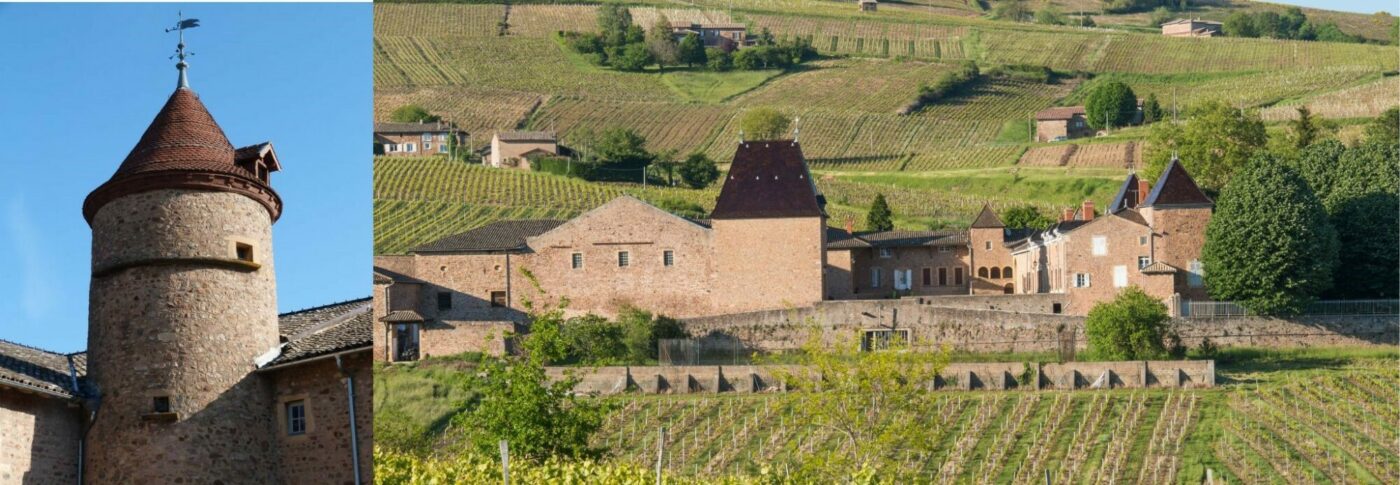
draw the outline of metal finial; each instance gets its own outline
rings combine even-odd
[[[185,44],[183,40],[183,31],[190,28],[194,28],[199,26],[199,19],[183,19],[182,12],[178,12],[177,23],[174,27],[165,29],[165,32],[177,31],[179,36],[176,53],[172,58],[178,57],[179,60],[176,65],[179,75],[177,89],[189,89],[187,75],[188,64],[185,57],[194,55],[194,53],[185,51]]]
[[[744,131],[741,129],[738,134],[739,136],[739,142],[742,143],[744,142]]]
[[[793,141],[795,145],[798,142],[800,133],[800,116],[794,118]]]

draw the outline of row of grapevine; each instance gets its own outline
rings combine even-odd
[[[674,150],[682,155],[704,149],[712,140],[713,130],[728,123],[736,112],[729,107],[669,103],[605,101],[577,98],[557,98],[544,105],[532,120],[531,127],[538,130],[558,130],[565,133],[565,140],[570,139],[569,133],[586,129],[597,132],[610,128],[625,128],[633,130],[647,139],[648,150]],[[588,147],[575,142],[572,147],[577,150],[587,150]]]
[[[437,3],[380,3],[374,5],[374,25],[373,30],[375,36],[468,36],[485,37],[498,35],[497,25],[504,17],[506,11],[503,4],[472,5]],[[522,7],[514,6],[512,12]]]
[[[434,86],[422,88],[390,87],[376,89],[374,104],[375,120],[387,120],[394,109],[411,104],[420,106],[465,130],[472,136],[473,145],[479,147],[487,144],[492,133],[496,131],[513,129],[520,125],[533,110],[543,102],[543,97],[538,94],[492,88],[481,88],[469,86]]]
[[[523,219],[565,219],[576,214],[574,210],[484,205],[457,202],[392,200],[375,200],[374,213],[374,254],[396,254],[405,252],[415,247],[435,241],[444,237],[466,231],[500,220]]]
[[[1261,117],[1267,121],[1279,121],[1296,119],[1298,106],[1306,106],[1314,116],[1329,118],[1344,118],[1373,117],[1379,115],[1384,110],[1400,106],[1400,81],[1400,76],[1387,76],[1365,84],[1312,97],[1299,103],[1274,106],[1261,111]]]
[[[631,185],[615,185],[591,183],[576,179],[529,171],[493,168],[436,158],[379,157],[374,162],[374,195],[376,199],[416,200],[461,202],[473,204],[567,209],[580,211],[594,208],[622,194],[632,194],[645,199],[667,198],[692,202],[705,206],[712,206],[717,189],[703,190],[660,187],[643,188]]]

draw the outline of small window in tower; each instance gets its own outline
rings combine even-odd
[[[306,433],[307,427],[306,412],[304,399],[303,400],[290,401],[285,404],[285,412],[287,423],[287,435],[302,435]]]
[[[495,307],[502,308],[507,306],[507,296],[505,291],[490,291],[490,306]]]
[[[171,412],[170,399],[168,396],[157,396],[153,398],[153,405],[152,412],[157,413],[167,413]]]
[[[628,251],[621,251],[617,253],[618,263],[618,267],[628,267],[630,264],[630,255]]]
[[[258,164],[257,169],[257,176],[260,181],[264,182],[268,182],[268,171],[266,167]]]
[[[235,252],[236,258],[242,261],[250,262],[254,262],[254,253],[252,244],[242,243],[235,243]]]
[[[663,253],[663,266],[668,267],[674,266],[675,262],[674,250],[664,250]]]
[[[437,292],[437,307],[440,311],[444,310],[448,310],[452,308],[452,296],[450,292]]]

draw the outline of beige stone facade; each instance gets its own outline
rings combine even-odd
[[[31,484],[76,483],[78,478],[78,445],[84,420],[80,406],[66,399],[35,393],[0,390],[0,484]]]
[[[274,390],[273,399],[276,416],[275,426],[279,479],[281,483],[355,484],[356,465],[365,484],[373,482],[372,434],[373,410],[373,379],[370,353],[358,352],[340,358],[324,358],[286,367],[270,369],[266,373]],[[287,404],[300,402],[304,407],[306,424],[304,432],[294,433],[288,430]],[[354,433],[361,437],[357,445],[346,437],[352,436],[348,383],[353,386]]]
[[[1222,34],[1223,23],[1214,21],[1205,21],[1198,19],[1178,19],[1161,25],[1161,32],[1163,36],[1184,37],[1214,37]]]
[[[527,170],[531,169],[530,158],[537,155],[542,156],[558,155],[560,152],[556,136],[552,133],[538,132],[503,132],[493,135],[490,146],[490,153],[484,161],[489,166],[499,168],[518,168]]]
[[[374,134],[376,153],[385,156],[413,157],[446,156],[454,149],[467,149],[467,134],[445,123],[435,122],[433,123],[376,123]]]

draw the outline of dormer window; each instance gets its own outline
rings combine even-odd
[[[266,167],[262,164],[258,164],[256,168],[256,174],[258,179],[263,182],[268,182],[268,171]]]

